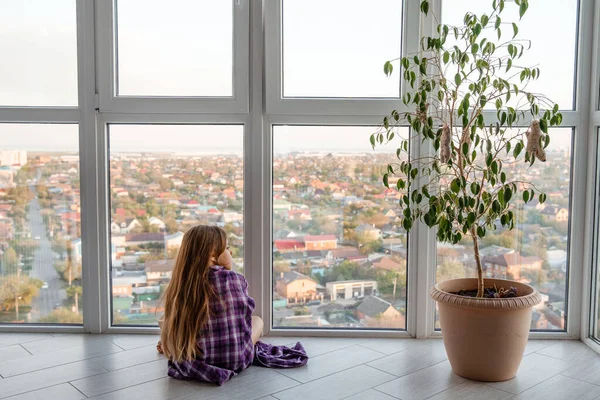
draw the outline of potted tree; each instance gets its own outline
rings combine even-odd
[[[431,289],[430,296],[437,301],[444,342],[454,372],[466,378],[485,381],[501,381],[514,377],[523,355],[531,323],[531,308],[542,300],[533,287],[519,281],[485,278],[478,243],[489,232],[501,227],[513,229],[516,222],[515,204],[535,200],[543,203],[547,197],[532,184],[511,176],[508,166],[517,163],[546,162],[545,149],[549,143],[548,127],[560,125],[562,118],[558,106],[541,94],[528,91],[528,83],[540,76],[539,68],[520,66],[518,61],[531,45],[518,37],[519,21],[503,21],[504,0],[494,0],[488,14],[476,15],[467,11],[462,26],[437,25],[437,35],[420,37],[420,53],[384,63],[384,72],[389,76],[398,62],[408,87],[401,101],[411,112],[393,111],[383,119],[383,125],[369,138],[373,147],[394,140],[396,127],[410,125],[412,137],[417,136],[421,151],[416,158],[410,150],[411,138],[402,139],[396,151],[398,162],[388,166],[382,182],[389,188],[393,183],[400,192],[401,224],[409,232],[418,221],[437,232],[438,241],[456,244],[467,239],[472,246],[477,277],[440,282]],[[528,0],[514,0],[521,16],[527,12]],[[420,2],[422,18],[429,13],[429,1]]]

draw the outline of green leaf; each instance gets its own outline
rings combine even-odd
[[[544,193],[540,193],[539,196],[539,203],[542,204],[545,202],[546,198],[546,194]]]
[[[528,191],[524,191],[523,194],[523,201],[526,203],[528,203],[530,198],[530,195]]]
[[[494,160],[491,164],[491,169],[494,174],[497,174],[499,170],[498,162]]]
[[[386,61],[386,62],[384,65],[384,72],[387,77],[388,77],[392,74],[393,68],[393,66],[391,62],[390,61]]]
[[[477,235],[481,238],[483,238],[484,237],[486,232],[485,233],[485,228],[480,226],[478,226],[477,229]]]
[[[516,37],[519,31],[518,26],[513,21],[512,25],[514,34],[513,35],[513,40]]]
[[[475,221],[476,218],[474,213],[472,212],[470,212],[467,217],[467,222],[468,220],[469,225],[472,225]]]
[[[522,0],[521,4],[520,5],[519,13],[520,19],[521,19],[527,10],[528,6],[528,2],[526,0]]]
[[[458,179],[454,179],[451,183],[451,188],[452,192],[457,193],[460,191],[460,182]]]
[[[497,29],[500,27],[501,23],[501,19],[502,18],[498,17],[496,19],[494,28]]]
[[[512,66],[512,59],[509,58],[507,61],[506,73],[507,72],[508,72]]]
[[[499,28],[497,30],[497,34],[499,40],[501,37],[501,29]]]
[[[373,133],[370,137],[370,142],[373,148],[375,147],[375,136]]]
[[[383,175],[383,183],[385,186],[389,188],[388,175],[387,173]]]
[[[504,191],[504,197],[506,202],[508,203],[512,197],[512,192],[510,188],[508,187],[506,187]]]
[[[424,1],[422,1],[420,8],[422,13],[423,12],[426,16],[427,15],[429,8],[429,2],[426,0]]]
[[[481,19],[481,23],[484,28],[487,24],[489,20],[489,18],[486,14],[482,15],[480,21]]]
[[[461,77],[459,73],[458,72],[455,76],[455,82],[458,87],[461,83]]]
[[[548,128],[547,121],[543,119],[540,119],[539,122],[540,128],[543,132],[547,134],[548,132]]]
[[[445,51],[443,55],[443,61],[446,65],[449,61],[450,56],[448,51]]]

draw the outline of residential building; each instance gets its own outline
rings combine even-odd
[[[360,320],[364,320],[364,324],[369,327],[403,328],[405,327],[405,318],[392,304],[376,296],[366,296],[359,306],[356,308],[357,316]]]
[[[362,240],[374,241],[382,238],[383,236],[381,230],[372,225],[365,224],[361,224],[355,228],[355,231],[359,236]]]
[[[543,260],[536,256],[523,256],[518,252],[489,257],[482,258],[482,263],[485,276],[490,278],[511,279],[527,282],[527,278],[523,276],[526,273],[531,273],[539,271],[542,269]]]
[[[337,248],[337,238],[333,235],[319,235],[315,236],[304,236],[303,239],[307,250],[329,250]]]
[[[145,266],[146,278],[147,282],[151,282],[166,283],[171,279],[172,273],[174,267],[175,261],[174,259],[169,259],[167,260],[156,260],[146,261]]]
[[[376,281],[368,280],[349,280],[345,281],[335,281],[326,283],[326,287],[332,301],[339,300],[350,300],[354,298],[360,298],[371,295],[376,293],[378,285]]]
[[[281,272],[276,281],[276,292],[283,298],[287,299],[287,304],[302,303],[306,303],[306,302],[317,298],[317,282],[307,276],[294,271],[288,272]]]

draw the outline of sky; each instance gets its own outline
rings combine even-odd
[[[284,96],[314,96],[392,97],[398,95],[398,73],[387,79],[381,70],[385,61],[401,54],[401,0],[371,0],[367,3],[363,0],[283,0],[283,32]],[[166,8],[162,0],[118,0],[118,52],[119,92],[128,95],[202,95],[225,96],[232,94],[232,20],[233,2],[222,0],[171,0]],[[77,105],[75,0],[1,0],[0,5],[0,52],[5,56],[0,64],[0,105]],[[576,0],[532,0],[519,35],[532,39],[532,48],[527,63],[540,64],[543,76],[530,89],[541,89],[564,108],[569,108],[572,97],[576,24]],[[110,140],[113,151],[219,151],[238,152],[243,144],[240,127],[146,127],[112,127]],[[274,151],[311,151],[315,150],[368,151],[371,128],[309,127],[276,127],[274,131]],[[25,146],[31,149],[77,149],[77,135],[72,126],[4,125],[0,126],[0,148]],[[467,9],[480,14],[491,1],[448,0],[453,7],[443,7],[442,19],[449,23],[459,22]],[[553,145],[566,147],[570,142],[569,134],[553,134]],[[516,4],[507,1],[504,21],[514,20]],[[508,27],[503,29],[507,36],[513,30]]]

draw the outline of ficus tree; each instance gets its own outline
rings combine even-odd
[[[436,36],[421,36],[419,53],[384,63],[384,73],[389,76],[398,66],[408,87],[402,99],[404,110],[394,110],[384,118],[379,130],[371,135],[370,140],[373,147],[387,143],[396,138],[401,140],[396,152],[398,162],[389,164],[383,176],[383,184],[388,187],[396,179],[395,186],[402,194],[400,202],[402,226],[409,232],[418,220],[437,231],[437,240],[456,244],[466,236],[472,239],[478,279],[478,298],[484,295],[483,270],[479,252],[479,240],[499,225],[512,230],[515,224],[514,202],[518,195],[526,203],[537,197],[542,204],[547,196],[531,183],[519,180],[506,168],[510,163],[525,162],[530,166],[537,160],[546,161],[545,150],[549,143],[548,127],[560,125],[562,120],[558,105],[549,100],[545,95],[528,90],[529,83],[540,76],[539,67],[520,66],[520,61],[531,45],[529,41],[519,38],[519,24],[528,7],[528,0],[515,0],[520,16],[518,21],[503,21],[505,0],[493,0],[489,13],[478,15],[467,11],[460,27],[438,23]],[[396,128],[409,125],[412,133],[408,138],[399,138]],[[411,141],[428,150],[415,157],[409,149]],[[419,5],[425,18],[429,12],[429,0],[423,0]]]

